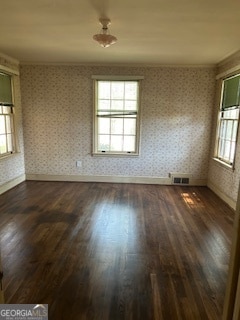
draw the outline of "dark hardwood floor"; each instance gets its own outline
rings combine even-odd
[[[41,182],[27,181],[0,196],[0,227],[5,296],[6,303],[49,304],[49,319],[53,320],[110,319],[155,320],[159,319],[170,320],[186,319],[193,320],[221,319],[228,270],[229,254],[233,229],[233,211],[206,187],[190,187],[124,184]]]

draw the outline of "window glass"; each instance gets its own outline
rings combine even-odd
[[[239,109],[234,109],[230,110],[228,109],[224,111],[220,111],[219,125],[217,139],[217,147],[216,158],[231,166],[233,166],[235,155],[236,148],[236,144],[238,129],[239,113]]]
[[[14,122],[13,119],[14,115],[13,110],[12,97],[11,76],[0,72],[0,101],[1,105],[0,106],[0,157],[13,153],[15,150]]]
[[[95,102],[94,145],[94,153],[102,153],[107,154],[111,153],[116,154],[138,154],[139,116],[139,81],[106,81],[96,80],[95,83]]]

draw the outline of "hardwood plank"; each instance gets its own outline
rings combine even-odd
[[[101,183],[47,182],[27,181],[0,196],[0,227],[5,296],[6,303],[49,303],[49,319],[60,320],[99,319],[103,320],[134,319],[152,320],[165,319],[206,319],[217,320],[221,318],[227,277],[234,214],[232,210],[206,187],[191,187]]]

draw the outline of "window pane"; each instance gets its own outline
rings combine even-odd
[[[11,133],[12,132],[11,125],[11,117],[10,116],[6,116],[6,133]]]
[[[112,100],[111,107],[112,110],[123,110],[124,104],[122,100]]]
[[[109,151],[110,147],[110,136],[108,135],[99,135],[98,138],[98,151]]]
[[[12,95],[11,80],[11,76],[3,73],[1,71],[0,76],[0,102],[4,104],[12,104]]]
[[[226,108],[239,105],[239,97],[240,77],[239,75],[232,77],[225,80],[224,79],[223,86],[224,84],[223,101],[223,108]]]
[[[135,137],[133,136],[124,136],[124,143],[123,150],[127,152],[129,151],[130,152],[134,152],[135,150]]]
[[[110,108],[110,100],[99,100],[98,106],[98,110],[109,110]]]
[[[225,142],[224,149],[224,153],[223,158],[227,160],[228,160],[230,156],[230,152],[231,142],[226,140]]]
[[[1,115],[0,116],[0,134],[4,134],[6,132],[5,121],[5,116]]]
[[[134,152],[135,150],[138,109],[138,81],[97,81],[98,87],[98,94],[95,98],[97,99],[96,103],[95,132],[97,137],[96,152],[107,151],[119,153],[124,152]],[[126,151],[122,150],[124,145]]]
[[[11,107],[4,107],[3,105],[3,113],[6,114],[10,114],[11,112]]]
[[[126,134],[135,135],[136,131],[136,119],[124,119],[124,134]]]
[[[10,152],[14,152],[14,134],[13,136],[14,131],[13,120],[13,116],[14,116],[12,107],[0,106],[0,154],[3,155]]]
[[[237,135],[237,130],[238,122],[236,121],[234,121],[233,127],[232,140],[235,141],[236,141]]]
[[[101,99],[110,99],[110,82],[100,81],[98,81],[98,98]]]
[[[124,82],[120,82],[114,81],[112,82],[111,91],[111,98],[114,99],[123,99],[124,97]]]
[[[6,135],[0,135],[0,154],[6,153],[7,152],[6,143]]]
[[[8,152],[12,152],[13,150],[12,138],[12,134],[8,134],[7,137],[7,150]]]
[[[137,98],[138,84],[135,82],[125,82],[125,99],[128,100],[136,100]]]
[[[111,151],[121,152],[122,151],[123,141],[123,136],[111,136]]]
[[[122,118],[116,119],[117,118],[112,118],[111,121],[111,133],[114,134],[123,134],[123,120]]]
[[[226,131],[226,121],[224,120],[222,120],[220,126],[221,126],[220,129],[220,137],[223,138],[225,137]]]
[[[130,110],[137,111],[137,101],[131,100],[133,101],[127,100],[125,100],[125,110]]]
[[[219,155],[217,155],[221,158],[225,157],[224,156],[224,140],[220,140],[219,143]]]
[[[238,119],[238,115],[239,111],[238,109],[233,109],[235,110],[228,110],[223,112],[223,118],[226,119]]]
[[[226,126],[226,138],[227,140],[231,140],[232,134],[233,125],[233,121],[232,120],[228,120],[230,121],[227,121]]]
[[[219,146],[218,153],[218,157],[223,160],[230,164],[233,163],[235,155],[236,142],[237,134],[238,120],[233,120],[229,119],[231,120],[222,120],[220,126]]]
[[[218,142],[217,154],[216,156],[221,160],[231,165],[234,161],[235,154],[236,148],[236,144],[238,128],[239,111],[238,107],[234,109],[225,109],[224,111],[220,110],[220,115],[219,130],[216,142]]]
[[[110,134],[110,119],[108,118],[98,118],[98,130],[99,134]]]

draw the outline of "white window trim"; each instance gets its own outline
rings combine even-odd
[[[107,75],[92,75],[92,79],[95,80],[102,80],[115,81],[113,80],[118,81],[126,81],[137,80],[135,81],[139,80],[143,80],[145,78],[142,76],[128,76],[130,75],[125,76]]]
[[[12,155],[16,153],[16,134],[15,121],[14,116],[15,118],[14,111],[13,107],[8,107],[10,106],[6,107],[11,109],[11,112],[8,114],[4,113],[0,113],[1,115],[5,116],[9,116],[10,118],[12,133],[11,131],[12,139],[12,143],[13,149],[12,151],[8,151],[4,153],[0,154],[0,158],[3,158]],[[7,135],[7,133],[4,134]]]
[[[214,157],[211,159],[217,163],[215,164],[217,164],[225,169],[231,171],[232,173],[235,169],[234,166],[232,166],[228,164],[227,163],[222,161],[219,159],[215,157]]]
[[[93,82],[93,97],[94,95],[93,104],[93,133],[92,152],[92,156],[101,157],[138,157],[140,153],[140,135],[141,115],[141,98],[140,100],[141,92],[141,81],[139,81],[145,78],[142,76],[121,76],[109,75],[111,76],[105,75],[94,75],[92,76]],[[96,149],[97,144],[96,139],[97,139],[96,124],[96,110],[97,100],[96,89],[97,81],[102,81],[100,80],[113,81],[138,81],[138,87],[139,85],[138,94],[138,110],[137,119],[136,126],[137,124],[136,133],[136,138],[135,142],[136,146],[136,152],[129,153],[127,152],[97,152]]]
[[[16,118],[15,111],[15,103],[14,84],[14,77],[20,75],[19,71],[15,70],[12,69],[2,65],[0,65],[0,72],[7,74],[11,76],[11,82],[12,98],[13,106],[11,107],[12,109],[12,113],[13,131],[13,152],[11,152],[0,154],[0,160],[17,155],[15,154],[20,153],[20,150],[18,141],[17,136],[16,125],[15,116]]]
[[[232,77],[240,73],[239,67],[236,69],[234,68],[235,73],[233,73],[233,70],[230,70],[221,74],[217,75],[216,79],[219,81],[219,86],[217,103],[218,107],[217,123],[216,128],[215,142],[214,149],[214,155],[212,159],[217,163],[226,169],[233,171],[235,170],[235,165],[237,150],[238,141],[239,129],[240,123],[239,125],[240,119],[240,110],[239,113],[238,122],[236,138],[236,144],[233,163],[231,164],[230,164],[223,160],[218,157],[219,135],[221,119],[221,108],[223,96],[224,88],[223,84],[225,79]]]

